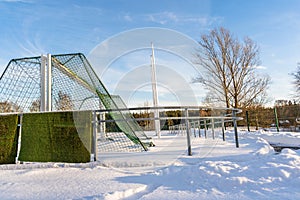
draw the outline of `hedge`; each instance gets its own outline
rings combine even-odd
[[[19,157],[19,161],[44,162],[70,162],[74,163],[83,162],[89,162],[92,145],[91,146],[92,136],[92,128],[91,124],[92,114],[88,111],[79,111],[75,112],[35,113],[23,114],[21,149]]]
[[[17,154],[17,141],[18,137],[17,134],[18,117],[15,113],[14,115],[0,115],[0,164],[10,164],[15,163],[15,159]]]

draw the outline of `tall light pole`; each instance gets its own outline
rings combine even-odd
[[[151,78],[152,86],[153,102],[153,106],[156,107],[158,106],[158,98],[157,87],[156,70],[155,62],[154,47],[153,43],[151,43],[152,52],[151,57]],[[160,132],[160,120],[158,120],[159,116],[159,110],[155,109],[154,112],[154,118],[156,118],[156,120],[154,122],[156,135],[157,135],[159,139],[161,135]]]

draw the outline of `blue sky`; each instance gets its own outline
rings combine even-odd
[[[69,0],[55,1],[29,0],[0,0],[0,22],[1,26],[0,37],[0,72],[2,72],[11,58],[35,56],[44,53],[54,54],[80,52],[89,55],[94,48],[110,38],[115,37],[126,31],[148,27],[153,27],[173,30],[188,37],[192,40],[197,41],[201,35],[216,27],[223,26],[240,38],[247,36],[257,42],[260,48],[261,65],[259,71],[271,75],[272,83],[268,92],[271,100],[280,99],[292,99],[294,90],[292,84],[292,78],[289,74],[296,70],[297,64],[300,60],[300,0],[254,0],[250,1],[238,0],[187,0],[183,1],[175,0],[154,0],[150,1],[132,0],[123,1],[119,0],[67,1]],[[142,61],[137,61],[135,54],[131,52],[127,57],[121,56],[119,60],[111,64],[111,68],[120,78],[116,80],[124,80],[124,77],[130,77],[128,73],[139,66],[143,66],[148,62],[148,58]],[[171,55],[166,55],[164,51],[157,51],[157,63],[169,67],[166,61],[174,60]],[[114,79],[107,75],[103,75],[103,81],[107,86],[109,90],[118,91],[117,83],[108,83]],[[186,81],[193,76],[194,70],[189,68],[183,76]],[[182,74],[183,64],[175,66],[175,74]],[[136,66],[122,73],[124,64]],[[143,58],[142,52],[137,52],[139,59]],[[149,90],[149,86],[144,85],[144,91]],[[191,85],[193,89],[199,86]],[[179,58],[177,63],[183,62]],[[162,95],[160,101],[164,101]],[[143,54],[148,56],[149,52]],[[141,101],[149,100],[146,98]],[[128,98],[127,102],[132,101]]]

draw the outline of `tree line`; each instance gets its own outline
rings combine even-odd
[[[240,117],[243,117],[243,120],[237,122],[239,126],[247,126],[247,122],[251,126],[257,128],[255,129],[262,128],[268,128],[276,126],[276,115],[279,124],[278,124],[280,128],[289,128],[292,130],[299,129],[300,123],[300,105],[297,101],[293,100],[276,100],[274,107],[256,106],[248,107],[243,109],[243,111],[240,115]],[[246,112],[248,115],[248,122],[247,117]]]
[[[61,91],[59,91],[58,93],[58,97],[59,98],[55,99],[55,106],[56,110],[72,110],[74,109],[74,105],[72,101],[72,99],[70,95]],[[23,109],[19,104],[8,101],[2,101],[4,102],[0,102],[0,113],[23,112],[24,111],[24,107]],[[32,101],[31,106],[30,104],[29,111],[32,112],[39,112],[40,110],[40,99],[35,99],[37,100]]]

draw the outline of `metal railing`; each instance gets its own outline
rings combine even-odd
[[[195,130],[197,126],[200,131],[201,126],[204,130],[205,138],[207,137],[206,132],[210,125],[211,128],[213,139],[215,138],[215,125],[220,124],[222,128],[223,139],[225,142],[225,124],[232,124],[234,131],[236,147],[239,147],[238,135],[237,126],[237,121],[244,119],[236,116],[243,111],[239,109],[229,108],[215,108],[195,106],[165,106],[163,107],[137,107],[133,108],[111,109],[94,110],[94,116],[103,113],[116,112],[114,111],[123,112],[152,112],[157,111],[162,114],[168,111],[181,111],[181,116],[173,117],[175,116],[168,116],[165,114],[159,117],[125,118],[119,119],[102,119],[98,120],[94,118],[98,125],[108,122],[124,121],[124,120],[128,121],[132,120],[137,122],[146,120],[153,121],[180,120],[180,123],[174,125],[168,126],[169,131],[185,131],[187,138],[187,143],[188,155],[192,155],[191,146],[191,129],[193,126],[195,137]],[[96,133],[93,134],[96,135]]]

